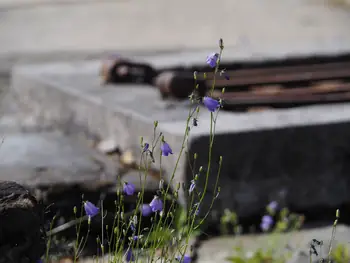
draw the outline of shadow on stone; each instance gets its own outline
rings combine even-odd
[[[30,263],[35,262],[45,253],[46,247],[45,232],[43,222],[43,210],[41,206],[30,192],[22,186],[14,182],[8,181],[1,181],[0,186],[0,263]]]
[[[220,134],[216,135],[212,158],[211,172],[208,181],[207,193],[202,204],[204,213],[208,210],[210,202],[216,193],[214,188],[219,162],[219,156],[223,155],[224,160],[221,170],[220,183],[221,191],[213,207],[212,215],[209,220],[214,224],[218,223],[225,208],[235,212],[244,219],[256,217],[257,223],[264,213],[266,204],[274,200],[278,201],[282,206],[286,206],[294,212],[305,214],[307,222],[324,221],[331,224],[334,219],[334,214],[337,208],[345,210],[349,203],[348,187],[350,187],[348,175],[350,170],[349,161],[349,122],[278,129],[241,133]],[[200,153],[195,165],[204,167],[204,171],[200,177],[197,186],[200,192],[205,184],[205,168],[208,161],[207,147],[208,137],[202,136],[195,139],[190,148],[190,157],[195,153]],[[342,222],[347,224],[350,222],[349,217],[344,215]],[[192,173],[188,164],[187,175]]]

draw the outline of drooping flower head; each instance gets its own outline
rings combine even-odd
[[[133,235],[133,240],[136,241],[140,239],[141,237],[142,236],[135,235],[134,237]]]
[[[215,112],[220,106],[220,105],[219,101],[207,96],[206,95],[203,99],[203,103],[208,110],[212,112]]]
[[[140,208],[140,210],[143,216],[148,216],[153,212],[151,206],[148,204],[143,204]]]
[[[200,204],[198,203],[196,203],[193,205],[193,209],[196,216],[199,215],[200,211]]]
[[[267,209],[270,210],[268,211],[274,213],[276,211],[278,207],[278,203],[277,201],[274,201],[270,202],[268,206],[267,205]]]
[[[163,209],[163,205],[162,201],[158,196],[154,196],[154,197],[150,204],[149,205],[151,208],[153,212],[157,212],[157,211],[161,212]]]
[[[149,149],[149,143],[145,143],[144,145],[143,152],[147,152]]]
[[[129,248],[126,253],[126,261],[129,262],[134,262],[135,260],[134,254],[133,253],[131,249],[132,248]]]
[[[217,63],[218,57],[219,59],[219,54],[217,53],[211,53],[211,54],[207,56],[206,62],[211,68],[215,68]]]
[[[230,78],[225,69],[224,69],[220,71],[220,76],[222,76],[227,80],[231,79]]]
[[[170,146],[167,142],[163,141],[162,145],[161,146],[162,155],[164,156],[168,156],[169,154],[173,154],[172,150]]]
[[[177,256],[176,259],[178,261],[181,263],[190,263],[191,261],[191,257],[188,255],[184,255],[183,258],[181,256]]]
[[[86,214],[87,215],[92,218],[93,217],[99,213],[99,208],[97,207],[92,203],[88,201],[87,200],[84,204],[84,207]]]
[[[191,180],[191,184],[189,188],[189,193],[192,193],[196,186],[196,184],[194,180]]]
[[[130,224],[130,228],[134,233],[136,231],[136,227],[135,227],[134,223],[132,223]]]
[[[135,190],[135,186],[131,183],[129,183],[125,182],[124,185],[123,190],[126,195],[130,196],[134,194]]]
[[[273,223],[273,218],[269,215],[264,215],[262,218],[262,220],[260,226],[263,231],[265,231],[269,230]]]

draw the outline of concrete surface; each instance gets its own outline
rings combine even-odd
[[[99,181],[102,174],[106,174],[106,179],[111,179],[116,177],[117,171],[115,165],[105,157],[99,156],[97,160],[97,154],[93,150],[71,138],[65,137],[61,134],[57,132],[52,132],[48,133],[20,133],[4,134],[2,143],[0,149],[0,180],[13,180],[20,183],[32,186],[39,184],[70,183],[90,181]]]
[[[286,262],[291,263],[299,263],[310,262],[309,257],[310,242],[314,239],[325,242],[321,250],[317,247],[320,257],[312,256],[314,257],[312,262],[319,262],[320,258],[328,256],[329,242],[331,238],[332,230],[331,226],[309,230],[304,230],[292,233],[288,233],[274,236],[270,235],[259,235],[261,236],[251,235],[243,236],[236,238],[228,237],[211,239],[203,243],[198,252],[199,256],[198,262],[203,263],[208,263],[212,262],[221,263],[229,262],[225,258],[229,256],[235,255],[234,247],[241,246],[246,257],[248,259],[250,254],[260,248],[265,249],[274,249],[276,254],[292,252],[292,257]],[[336,236],[333,249],[339,243],[345,244],[349,248],[349,237],[350,231],[349,227],[342,225],[338,225],[336,232]],[[288,245],[291,249],[287,249]]]
[[[315,205],[336,205],[348,199],[346,178],[347,164],[347,140],[349,132],[350,104],[306,107],[282,110],[235,114],[227,112],[221,112],[217,121],[216,135],[217,145],[213,152],[212,174],[216,174],[218,165],[219,155],[224,155],[225,161],[222,170],[221,185],[231,185],[231,188],[222,188],[218,207],[219,212],[226,207],[248,215],[264,207],[268,201],[266,193],[276,194],[282,190],[288,192],[287,200],[303,210]],[[169,108],[161,101],[157,90],[149,86],[125,85],[101,87],[97,73],[99,62],[75,63],[17,67],[13,73],[12,92],[16,94],[20,105],[24,106],[37,122],[45,126],[50,124],[71,132],[76,132],[82,129],[103,139],[113,139],[124,149],[139,143],[140,135],[150,142],[153,135],[153,120],[159,120],[159,129],[163,132],[168,143],[172,146],[174,155],[162,159],[162,166],[166,172],[167,179],[171,176],[180,150],[189,109],[181,105]],[[199,126],[192,129],[188,150],[191,156],[195,152],[199,154],[197,165],[207,166],[208,136],[210,121],[208,110],[202,109],[199,118]],[[174,183],[191,180],[187,164],[187,159],[183,156],[176,172]],[[157,66],[176,62],[176,57],[171,61],[159,58],[147,58]],[[215,176],[210,176],[209,181],[210,188],[205,203],[209,204],[212,199]],[[235,198],[237,202],[232,202],[232,189],[235,189]],[[315,177],[319,179],[316,183],[312,183]],[[302,159],[295,159],[296,154]],[[332,190],[325,190],[332,185]],[[285,152],[286,147],[291,150]],[[201,55],[196,59],[201,60]],[[333,157],[334,150],[337,154]]]
[[[275,255],[279,255],[282,253],[291,253],[291,257],[288,258],[287,263],[299,263],[310,262],[309,257],[309,243],[314,239],[325,242],[321,249],[317,246],[317,250],[320,254],[320,257],[313,256],[312,261],[316,263],[323,257],[325,258],[328,254],[329,243],[332,232],[332,227],[323,227],[310,230],[304,230],[297,232],[273,236],[271,235],[248,235],[236,237],[229,237],[231,236],[214,238],[203,242],[198,250],[198,263],[210,263],[214,262],[219,263],[226,263],[231,262],[225,259],[230,256],[236,255],[234,249],[238,247],[242,248],[242,258],[248,259],[257,249],[261,249],[265,250],[270,249],[274,249]],[[350,228],[343,225],[338,225],[336,232],[336,237],[333,246],[333,250],[337,244],[344,244],[349,250],[349,242]],[[104,263],[108,263],[111,256],[107,255],[104,259],[100,258],[98,262]],[[87,258],[82,260],[83,263],[90,263],[97,262],[97,260]]]
[[[350,39],[347,26],[350,21],[350,10],[329,0],[288,0],[284,1],[272,0],[219,0],[215,2],[198,0],[189,1],[153,0],[146,1],[126,0],[122,1],[40,0],[1,0],[0,5],[0,56],[3,64],[12,64],[17,61],[28,60],[28,57],[42,57],[49,56],[56,59],[69,58],[69,54],[81,54],[81,58],[90,55],[113,50],[117,52],[131,51],[192,50],[212,50],[217,47],[218,38],[223,37],[227,48],[231,50],[233,57],[239,56],[250,57],[278,56],[297,53],[322,52],[330,52],[350,49]]]

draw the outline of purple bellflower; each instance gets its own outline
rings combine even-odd
[[[140,208],[141,212],[143,216],[148,216],[153,212],[151,206],[148,204],[143,204]]]
[[[260,226],[263,231],[265,231],[269,230],[271,226],[273,223],[273,219],[272,217],[268,215],[264,215],[262,218],[262,220]]]
[[[207,96],[206,95],[203,99],[203,103],[208,110],[212,112],[215,112],[220,106],[220,105],[219,101]]]
[[[211,53],[211,54],[207,56],[206,62],[211,68],[215,68],[216,66],[219,55],[218,53]]]
[[[157,212],[157,211],[161,212],[163,208],[163,204],[161,199],[157,196],[154,196],[154,197],[150,204],[149,205],[151,208],[153,212]]]
[[[135,190],[135,186],[131,183],[129,183],[125,182],[124,185],[123,190],[126,195],[130,196],[134,194]]]
[[[169,154],[173,154],[172,150],[168,143],[167,143],[164,141],[161,146],[162,155],[164,156],[168,156]]]
[[[230,78],[225,69],[224,69],[220,71],[220,76],[225,76],[223,77],[227,80],[231,79]]]
[[[134,262],[135,260],[135,258],[131,248],[129,248],[126,253],[126,261],[129,262]]]
[[[189,193],[192,193],[194,190],[196,186],[196,184],[194,180],[191,180],[191,184],[189,188]]]
[[[88,201],[87,200],[84,204],[84,207],[86,214],[87,215],[92,218],[93,217],[99,213],[99,208],[95,206],[95,205]]]
[[[191,257],[188,255],[184,255],[183,258],[181,256],[177,256],[176,259],[181,263],[190,263],[191,261]]]
[[[136,228],[134,224],[132,223],[130,224],[130,228],[134,233],[136,230]]]
[[[200,211],[200,204],[199,203],[195,203],[193,209],[196,216],[199,215]]]
[[[267,207],[267,209],[273,213],[277,210],[278,206],[278,202],[276,201],[272,201],[272,203],[271,201]]]
[[[149,143],[145,143],[144,145],[143,152],[147,152],[149,149]]]

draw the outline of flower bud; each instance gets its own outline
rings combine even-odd
[[[162,178],[159,182],[159,190],[162,190],[163,189],[164,181]]]
[[[178,182],[177,185],[177,190],[179,190],[181,186],[180,182]]]
[[[138,218],[135,214],[133,217],[133,221],[136,226],[138,222]]]
[[[219,40],[219,46],[221,50],[224,49],[224,45],[223,40],[221,37]]]

